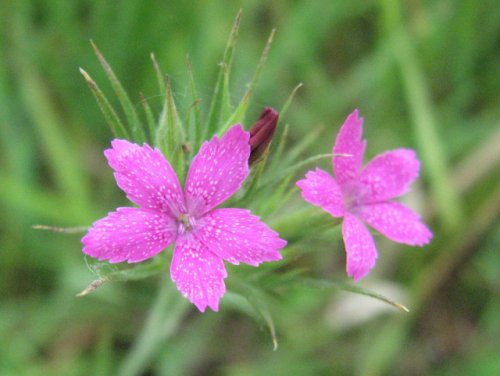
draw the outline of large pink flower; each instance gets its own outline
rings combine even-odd
[[[203,312],[208,307],[217,312],[219,301],[225,292],[224,278],[227,274],[222,260],[235,264],[244,263],[256,266],[263,262],[281,260],[279,250],[287,244],[274,231],[247,210],[230,208],[214,209],[239,189],[249,173],[248,160],[250,152],[249,133],[243,130],[240,125],[235,125],[220,139],[216,136],[203,144],[191,164],[183,191],[177,177],[170,164],[158,150],[147,145],[141,146],[119,139],[112,141],[112,148],[104,151],[109,164],[115,171],[114,175],[118,185],[139,208],[119,208],[96,222],[82,240],[84,253],[100,260],[108,260],[112,263],[126,261],[130,263],[139,262],[153,257],[175,241],[175,246],[170,270],[172,279],[180,292]]]
[[[376,262],[377,252],[373,238],[363,221],[393,241],[410,245],[422,246],[430,241],[432,234],[416,213],[400,203],[390,200],[408,192],[411,183],[417,178],[419,170],[419,162],[413,150],[407,149],[398,149],[386,152],[377,156],[364,167],[361,167],[366,143],[362,138],[363,121],[356,109],[348,117],[340,129],[333,150],[333,170],[336,178],[319,168],[306,174],[306,178],[295,183],[301,189],[303,198],[308,202],[323,209],[335,217],[343,217],[342,231],[347,257],[347,272],[356,282],[367,275]]]

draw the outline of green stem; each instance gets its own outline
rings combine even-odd
[[[141,374],[146,369],[157,354],[160,348],[164,346],[166,341],[174,335],[178,326],[184,315],[190,306],[188,301],[182,297],[176,289],[173,283],[162,280],[156,300],[150,312],[143,330],[136,341],[119,369],[118,375],[123,376],[133,376]]]

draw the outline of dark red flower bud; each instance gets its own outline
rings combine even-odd
[[[270,107],[265,107],[259,118],[250,129],[250,139],[251,153],[249,159],[249,164],[251,165],[259,160],[267,149],[273,138],[278,121],[279,115],[277,111]]]

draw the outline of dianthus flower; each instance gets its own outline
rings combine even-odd
[[[227,275],[223,260],[235,264],[242,262],[254,266],[263,262],[281,260],[280,250],[287,243],[274,231],[247,210],[234,208],[215,208],[239,190],[249,173],[248,161],[250,153],[249,133],[243,130],[240,125],[235,125],[220,139],[215,136],[209,141],[204,142],[189,169],[183,191],[175,173],[170,164],[158,149],[154,149],[146,144],[142,146],[119,139],[112,140],[112,148],[104,152],[119,187],[127,194],[127,198],[140,207],[120,208],[94,223],[82,240],[84,253],[100,260],[109,260],[110,264],[126,261],[133,263],[151,258],[175,241],[170,270],[171,277],[180,292],[203,312],[208,307],[217,312],[220,300],[225,292],[224,279]]]
[[[364,277],[374,267],[377,257],[377,251],[373,238],[363,221],[393,241],[415,246],[421,246],[429,242],[432,237],[432,233],[421,220],[418,214],[402,204],[391,200],[408,192],[411,183],[419,176],[419,162],[413,150],[400,148],[378,155],[361,169],[366,143],[362,138],[363,121],[359,116],[358,109],[348,116],[340,130],[333,148],[333,169],[335,178],[319,168],[306,174],[306,178],[295,183],[301,190],[304,200],[323,209],[334,217],[343,217],[342,232],[347,258],[346,268],[348,275],[357,281]]]

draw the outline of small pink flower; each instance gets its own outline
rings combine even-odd
[[[432,233],[421,220],[418,214],[400,203],[390,200],[407,193],[412,182],[417,178],[419,170],[419,162],[413,150],[400,148],[378,155],[363,168],[361,168],[366,142],[362,138],[362,122],[357,109],[347,117],[337,136],[333,151],[334,156],[332,161],[335,178],[319,168],[306,174],[306,178],[295,183],[301,189],[304,200],[323,209],[335,217],[343,217],[342,231],[347,257],[346,273],[356,281],[366,276],[375,264],[377,253],[373,237],[362,221],[366,222],[375,229],[393,241],[415,246],[421,246],[428,243],[432,237]]]
[[[96,222],[82,240],[84,253],[100,260],[108,260],[112,263],[127,261],[131,263],[139,262],[153,257],[175,241],[175,246],[170,270],[172,279],[180,292],[203,312],[208,307],[217,312],[219,301],[225,292],[224,279],[227,275],[223,260],[234,264],[245,263],[256,266],[263,262],[281,260],[279,250],[287,244],[274,231],[247,210],[231,208],[214,209],[235,193],[249,174],[248,161],[250,152],[249,133],[243,130],[240,125],[235,125],[220,139],[215,136],[209,141],[204,142],[191,164],[183,191],[176,175],[171,166],[158,149],[152,149],[149,145],[140,146],[124,140],[114,140],[111,148],[104,152],[109,164],[115,171],[114,175],[118,185],[139,208],[119,208]]]

